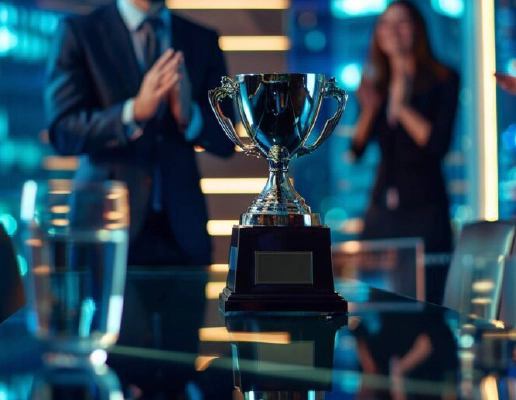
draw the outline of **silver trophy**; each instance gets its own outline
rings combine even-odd
[[[222,86],[209,91],[209,100],[218,120],[228,137],[247,154],[267,158],[269,165],[269,178],[264,189],[240,218],[240,224],[233,227],[231,239],[227,284],[219,297],[219,308],[225,315],[253,313],[279,313],[309,315],[346,313],[347,303],[334,289],[332,266],[330,228],[321,225],[320,216],[313,212],[294,188],[288,176],[288,167],[292,157],[310,154],[322,144],[331,134],[343,113],[347,97],[346,93],[337,87],[334,79],[327,80],[323,74],[241,74],[234,78],[222,77]],[[222,112],[219,103],[227,97],[236,100],[241,119],[250,139],[250,144],[245,144],[237,134],[231,121]],[[324,97],[336,98],[338,105],[335,114],[328,120],[319,136],[314,140],[308,140],[317,118]]]
[[[294,188],[288,176],[288,169],[290,161],[296,154],[298,157],[310,154],[316,149],[331,135],[343,112],[347,98],[345,91],[337,87],[335,78],[327,80],[324,74],[275,74],[246,74],[236,75],[235,80],[228,77],[222,77],[222,86],[209,91],[209,101],[218,120],[228,137],[248,155],[267,158],[269,165],[269,178],[261,194],[256,197],[246,212],[241,215],[240,224],[244,226],[321,226],[320,215],[313,212]],[[326,123],[322,131],[315,141],[307,146],[307,142],[315,124],[323,98],[335,98],[338,103],[336,112]],[[241,120],[252,144],[245,144],[238,135],[231,120],[223,114],[218,103],[227,97],[236,100]]]

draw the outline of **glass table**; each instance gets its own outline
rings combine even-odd
[[[76,377],[64,370],[58,380],[61,385],[71,381],[76,389],[60,394],[58,398],[122,398],[121,387],[126,398],[167,399],[287,399],[452,398],[508,398],[515,393],[513,352],[516,333],[482,321],[462,321],[458,314],[444,308],[370,287],[357,281],[345,280],[336,282],[336,288],[349,302],[349,315],[331,318],[268,316],[225,317],[218,312],[218,295],[224,286],[226,273],[210,267],[172,267],[159,269],[135,268],[130,270],[127,279],[122,327],[118,344],[109,350],[108,364],[113,372],[104,374],[104,383],[93,382],[87,390],[77,392]],[[19,314],[0,325],[0,400],[26,398],[42,379],[38,342],[28,336]],[[119,379],[117,395],[106,396],[98,387],[113,385],[114,372]]]

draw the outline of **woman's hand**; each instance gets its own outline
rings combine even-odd
[[[500,73],[494,73],[497,82],[503,90],[513,95],[516,95],[516,77],[514,76],[509,75]]]
[[[361,109],[361,112],[355,126],[355,134],[353,140],[353,146],[357,149],[364,149],[370,133],[373,122],[383,101],[382,97],[375,86],[373,80],[363,77],[360,85],[356,93],[357,99]]]
[[[407,104],[410,97],[410,83],[411,77],[405,74],[401,74],[394,76],[390,84],[389,91],[389,101],[387,115],[388,122],[392,126],[397,124],[399,120],[399,115],[401,110],[403,106]]]
[[[379,108],[381,104],[382,100],[381,96],[375,86],[373,81],[364,77],[363,77],[359,87],[356,92],[357,99],[362,111],[369,112],[374,114]]]

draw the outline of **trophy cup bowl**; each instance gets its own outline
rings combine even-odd
[[[222,86],[209,91],[209,101],[218,121],[228,137],[248,155],[266,158],[269,165],[269,176],[265,187],[241,216],[240,225],[233,227],[228,284],[221,296],[221,309],[225,312],[254,311],[277,312],[333,312],[342,311],[345,301],[334,292],[331,259],[331,245],[329,228],[322,226],[319,214],[313,212],[294,188],[288,176],[289,163],[294,156],[300,157],[312,153],[331,135],[343,112],[348,95],[338,87],[334,78],[327,80],[323,74],[274,74],[239,74],[234,78],[222,77]],[[224,115],[219,104],[227,96],[236,102],[242,123],[249,137],[250,144],[245,144],[238,135],[231,120]],[[334,98],[337,102],[337,109],[332,117],[327,120],[321,132],[316,139],[307,143],[315,125],[323,98]],[[315,296],[305,298],[307,293]]]

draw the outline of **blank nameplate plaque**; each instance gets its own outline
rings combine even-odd
[[[313,255],[311,251],[255,251],[255,284],[280,285],[302,284],[313,285]]]

